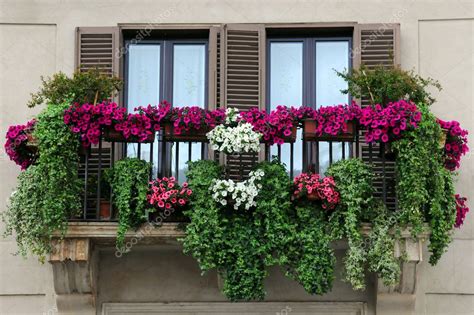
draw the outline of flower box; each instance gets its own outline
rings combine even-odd
[[[303,122],[303,139],[306,141],[354,141],[355,136],[356,132],[356,125],[355,121],[349,121],[345,124],[347,124],[347,131],[334,135],[325,134],[318,136],[316,132],[317,124],[316,120],[312,119],[304,119]]]
[[[210,128],[206,126],[203,126],[199,129],[194,129],[187,131],[183,129],[180,133],[176,133],[174,125],[171,123],[164,123],[163,128],[164,132],[163,137],[165,141],[179,141],[202,142],[208,142],[207,134],[210,130]]]
[[[107,141],[111,142],[140,143],[153,143],[155,139],[155,133],[150,134],[144,141],[138,141],[137,137],[131,136],[128,139],[120,132],[110,128],[106,128],[104,131],[104,139]]]

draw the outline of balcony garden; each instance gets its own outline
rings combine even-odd
[[[468,211],[466,199],[454,191],[454,180],[462,157],[467,151],[467,132],[455,121],[444,121],[429,110],[434,100],[424,88],[437,83],[402,70],[378,68],[370,71],[363,68],[350,74],[341,74],[348,82],[350,95],[369,99],[369,104],[360,107],[357,103],[325,106],[318,108],[280,106],[270,112],[257,109],[241,112],[234,108],[209,110],[193,106],[174,107],[165,101],[155,106],[139,107],[131,114],[111,100],[111,96],[120,87],[119,80],[95,72],[77,73],[71,78],[61,74],[44,81],[42,90],[33,96],[31,105],[47,104],[41,113],[25,125],[11,126],[6,135],[5,151],[21,169],[16,190],[12,193],[7,211],[3,215],[8,235],[15,234],[20,254],[34,253],[42,260],[51,250],[51,241],[55,234],[66,235],[69,221],[118,221],[116,248],[121,255],[127,253],[126,232],[150,221],[158,230],[164,221],[182,221],[184,253],[194,256],[203,272],[216,269],[224,280],[223,293],[232,301],[264,299],[264,281],[269,266],[281,266],[288,277],[298,282],[311,294],[323,294],[331,290],[334,275],[335,255],[331,243],[344,238],[349,244],[344,260],[344,278],[356,289],[365,289],[365,271],[376,273],[387,286],[396,285],[400,276],[400,259],[393,255],[402,230],[409,229],[413,238],[429,232],[430,264],[436,264],[449,245],[453,229],[461,226]],[[170,144],[178,150],[180,143],[188,144],[188,166],[185,179],[172,176],[166,165],[179,165],[177,151],[174,160],[170,156]],[[302,148],[305,170],[296,174],[293,165],[298,129],[302,130]],[[328,142],[330,165],[324,173],[319,174],[319,142]],[[200,143],[201,160],[191,161],[192,143]],[[290,166],[282,163],[282,145],[290,145]],[[332,143],[343,143],[341,157],[336,161],[332,153]],[[137,146],[137,156],[126,156],[123,149],[128,145]],[[394,166],[394,183],[390,177],[387,165]],[[153,149],[161,151],[161,159],[154,160]],[[391,191],[395,193],[396,203],[388,203]],[[271,147],[276,147],[278,154],[270,157]],[[367,223],[371,228],[367,234],[361,230]],[[267,159],[255,159],[259,154]],[[221,163],[227,160],[238,164]]]

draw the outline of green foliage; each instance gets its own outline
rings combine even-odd
[[[368,271],[376,272],[386,286],[392,286],[398,283],[399,281],[401,271],[399,261],[394,256],[394,248],[397,238],[390,229],[396,226],[397,222],[396,214],[389,214],[384,204],[380,201],[376,201],[372,208],[374,211],[374,218],[370,220],[373,226],[365,243],[367,250]]]
[[[394,226],[397,221],[388,217],[387,211],[384,205],[373,197],[374,191],[373,185],[374,175],[370,167],[357,158],[335,162],[328,170],[326,175],[333,177],[341,197],[340,205],[335,210],[329,219],[329,223],[332,229],[332,235],[336,238],[347,237],[349,248],[344,261],[345,265],[345,279],[351,283],[354,289],[365,289],[365,268],[367,264],[370,271],[376,272],[386,284],[394,284],[398,279],[400,272],[398,262],[393,256],[395,238],[388,233],[390,228]],[[372,222],[373,226],[368,239],[364,239],[361,232],[361,222]]]
[[[212,198],[209,189],[213,179],[221,178],[222,170],[216,163],[209,161],[189,162],[187,176],[189,185],[193,192],[191,199],[191,209],[185,213],[191,218],[191,223],[186,226],[186,237],[182,240],[185,253],[191,254],[198,262],[203,273],[214,268],[224,277],[224,293],[231,301],[246,300],[258,300],[263,299],[265,294],[263,282],[267,274],[266,267],[276,264],[285,260],[284,251],[292,236],[289,214],[291,207],[289,189],[291,183],[283,165],[277,162],[266,162],[259,164],[257,168],[262,169],[265,173],[260,192],[257,198],[257,205],[256,209],[245,212],[218,205]]]
[[[67,227],[67,220],[73,211],[80,209],[80,182],[78,178],[78,157],[77,153],[79,145],[78,139],[63,122],[63,113],[70,103],[50,104],[38,117],[34,135],[38,141],[39,157],[35,166],[32,166],[19,175],[17,190],[10,198],[10,204],[3,217],[6,224],[6,235],[10,235],[15,231],[19,252],[25,256],[29,250],[42,260],[50,250],[50,241],[54,232],[66,233]]]
[[[396,166],[397,183],[396,188],[398,204],[402,212],[400,222],[404,225],[411,225],[414,237],[422,231],[424,221],[428,221],[431,229],[430,243],[429,247],[432,253],[430,263],[435,264],[445,250],[450,241],[450,232],[453,226],[456,214],[453,183],[452,175],[444,168],[442,153],[438,146],[441,133],[441,129],[435,118],[426,105],[418,104],[419,109],[422,113],[422,120],[416,129],[408,133],[401,139],[392,144],[397,153]]]
[[[330,233],[328,233],[328,224],[325,218],[324,210],[319,206],[306,202],[295,207],[296,212],[295,225],[293,231],[293,241],[288,247],[288,252],[287,275],[299,282],[309,294],[324,294],[331,290],[334,277],[334,265],[336,260],[330,244],[332,240]]]
[[[435,100],[432,96],[426,89],[431,86],[441,91],[441,85],[436,81],[430,78],[423,78],[412,71],[407,71],[403,70],[398,67],[392,68],[387,68],[381,65],[372,69],[362,66],[358,69],[352,69],[351,72],[338,72],[336,73],[348,83],[348,89],[341,91],[344,93],[349,93],[354,97],[358,98],[363,97],[370,99],[372,104],[378,104],[385,105],[390,102],[397,101],[401,99],[408,99],[416,103],[420,102],[428,104],[432,104]]]
[[[133,227],[137,227],[146,220],[148,183],[151,164],[137,158],[126,158],[114,164],[113,168],[107,170],[105,174],[106,178],[113,190],[113,202],[118,211],[118,221],[119,225],[117,233],[117,249],[123,251],[124,247],[125,235],[128,230]]]
[[[60,104],[68,100],[72,103],[78,102],[81,103],[92,103],[108,99],[121,89],[122,85],[122,81],[117,77],[111,77],[105,74],[101,74],[99,70],[93,69],[86,72],[82,72],[78,71],[73,74],[72,78],[61,72],[47,78],[41,77],[42,86],[38,92],[31,94],[31,100],[27,103],[28,107],[33,107],[45,103]]]

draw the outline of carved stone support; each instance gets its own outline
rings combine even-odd
[[[56,301],[57,307],[59,312],[80,314],[95,314],[95,265],[96,259],[91,259],[91,242],[89,238],[68,238],[64,239],[54,239],[52,242],[52,253],[50,254],[49,261],[52,265],[54,280],[54,287],[56,295]]]
[[[392,287],[388,287],[384,285],[381,279],[377,279],[377,296],[376,313],[385,315],[398,314],[413,314],[415,305],[415,297],[417,278],[417,264],[422,261],[422,252],[423,240],[421,239],[413,240],[410,236],[406,236],[396,243],[394,256],[398,258],[404,256],[402,260],[400,280],[398,284]]]

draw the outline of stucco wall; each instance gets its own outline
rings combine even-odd
[[[230,1],[206,0],[171,1],[159,0],[117,0],[56,0],[18,1],[0,0],[0,134],[4,134],[8,125],[24,122],[36,112],[25,107],[30,92],[39,87],[40,75],[48,75],[60,70],[71,73],[74,65],[74,30],[76,26],[113,26],[119,23],[179,23],[220,22],[224,23],[267,22],[317,22],[356,21],[362,23],[399,22],[401,26],[402,66],[407,69],[413,68],[422,75],[431,76],[439,80],[444,88],[433,108],[440,116],[459,120],[466,128],[474,132],[473,105],[474,4],[472,0],[460,1],[370,1],[348,0],[331,1],[265,0]],[[474,221],[470,213],[462,230],[455,232],[454,241],[447,253],[435,268],[424,262],[419,266],[420,272],[415,310],[419,314],[474,314]],[[50,265],[41,265],[32,258],[27,260],[10,255],[16,248],[12,239],[1,239],[0,244],[0,314],[36,314],[55,310]],[[0,210],[4,211],[6,200],[15,185],[18,169],[0,149]],[[474,201],[473,182],[474,166],[472,153],[464,158],[456,190]],[[141,262],[151,268],[163,261],[160,252],[135,253],[125,260],[133,268],[140,268]],[[178,252],[173,252],[177,263],[186,265],[187,270],[193,274],[192,281],[196,287],[206,287],[209,278],[197,278],[197,267],[187,258],[182,258]],[[108,291],[99,292],[99,300],[131,297],[121,293],[102,277],[98,280]],[[121,268],[107,268],[116,264],[104,253],[101,264],[107,276],[112,269],[119,273]],[[276,275],[269,280],[271,294],[278,294],[279,279]],[[214,287],[201,294],[221,300]],[[186,290],[186,278],[176,285],[177,291]],[[362,300],[367,293],[360,295]]]

